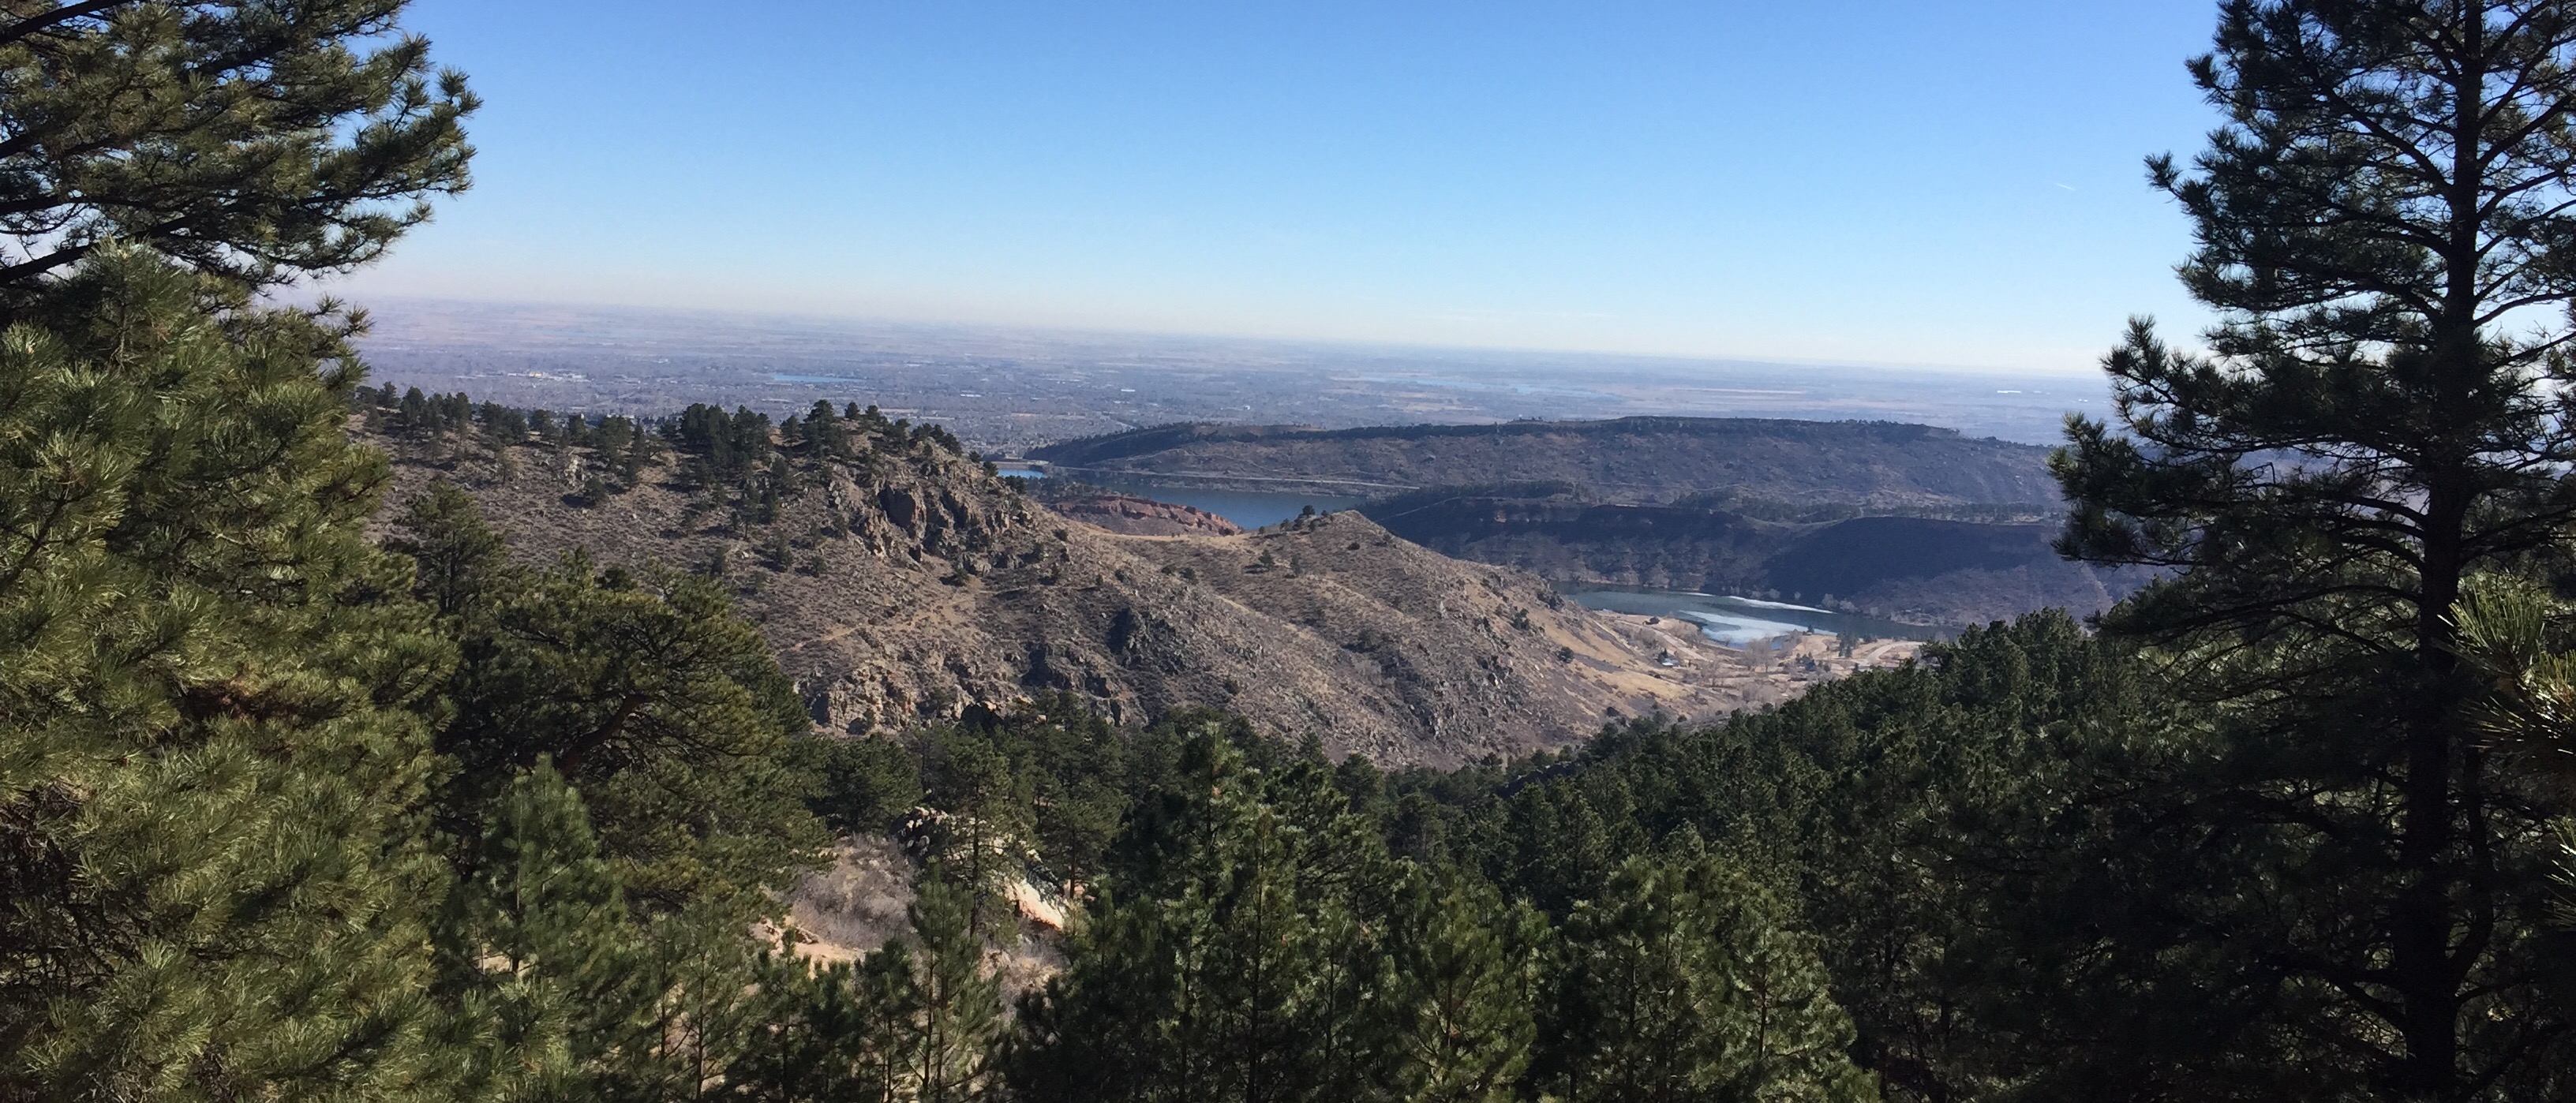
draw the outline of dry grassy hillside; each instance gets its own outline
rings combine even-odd
[[[1656,711],[1699,716],[1782,697],[1796,682],[1789,673],[1730,666],[1721,648],[1682,664],[1654,641],[1562,600],[1526,572],[1453,561],[1401,541],[1354,514],[1235,536],[1123,537],[1060,517],[936,442],[863,436],[852,459],[787,462],[774,520],[753,524],[724,490],[687,486],[671,456],[645,463],[629,488],[599,495],[581,450],[526,442],[502,449],[448,438],[382,440],[397,458],[396,500],[441,478],[469,489],[524,556],[551,557],[579,548],[604,563],[653,562],[720,572],[774,645],[820,725],[857,734],[1006,706],[1041,690],[1071,690],[1130,720],[1198,704],[1231,708],[1284,735],[1317,734],[1328,746],[1394,763],[1445,763],[1579,740],[1609,717]]]

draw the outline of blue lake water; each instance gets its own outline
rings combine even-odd
[[[1802,631],[1882,639],[1937,640],[1953,637],[1954,630],[1734,596],[1652,588],[1599,586],[1568,588],[1564,595],[1589,609],[1667,617],[1698,623],[1703,636],[1737,648]],[[1360,505],[1362,498],[1289,493],[1188,490],[1112,479],[1091,481],[1092,485],[1161,502],[1190,506],[1221,516],[1245,528],[1260,528],[1292,518],[1309,506],[1321,513]],[[1037,471],[1006,469],[1001,473],[1013,477],[1044,477]]]
[[[1887,619],[1725,595],[1635,587],[1568,588],[1565,596],[1590,609],[1667,617],[1698,623],[1703,635],[1714,641],[1739,646],[1802,631],[1883,639],[1937,640],[1950,638],[1955,630],[1902,623]]]

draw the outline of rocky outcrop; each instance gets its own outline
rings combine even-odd
[[[1244,530],[1225,518],[1197,508],[1111,492],[1101,492],[1054,498],[1047,501],[1048,508],[1063,516],[1118,534],[1159,536],[1196,535],[1231,536]]]
[[[515,445],[502,457],[396,448],[396,500],[442,477],[471,490],[522,556],[548,559],[579,548],[601,563],[657,563],[721,572],[743,610],[770,640],[820,728],[854,735],[1010,707],[1046,690],[1076,693],[1119,720],[1145,721],[1191,705],[1235,709],[1270,731],[1395,763],[1446,764],[1581,740],[1608,717],[1655,713],[1704,716],[1774,698],[1657,664],[1656,650],[1560,597],[1534,574],[1450,560],[1404,541],[1354,513],[1307,519],[1255,533],[1131,536],[1064,519],[964,458],[932,444],[867,441],[853,461],[797,461],[785,492],[756,513],[710,489],[686,485],[670,459],[647,469],[635,486],[595,501],[563,493],[559,456],[537,444]]]

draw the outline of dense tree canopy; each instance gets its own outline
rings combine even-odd
[[[427,967],[423,903],[438,891],[436,863],[407,822],[434,777],[428,705],[454,656],[423,608],[407,599],[407,564],[368,545],[359,529],[385,473],[382,457],[351,445],[341,427],[348,352],[337,333],[301,313],[205,315],[195,281],[132,252],[110,252],[52,289],[0,338],[0,795],[0,1093],[20,1098],[396,1095],[432,1074],[419,995]]]

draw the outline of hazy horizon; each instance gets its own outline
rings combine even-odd
[[[1092,341],[1104,343],[1173,342],[1239,343],[1366,352],[1516,356],[1540,359],[1572,357],[1665,366],[1684,371],[1745,367],[1873,371],[1988,376],[2066,382],[2099,376],[2100,365],[2093,361],[2073,369],[2019,368],[2004,365],[1622,351],[1618,349],[1457,343],[1219,331],[852,314],[710,305],[637,303],[571,298],[509,298],[391,292],[353,296],[345,289],[323,288],[382,322],[390,309],[399,318],[412,308],[467,308],[542,314],[631,316],[640,321],[694,318],[721,323],[818,328],[856,334],[872,332],[983,333],[1033,339]]]
[[[1887,367],[2085,374],[2136,313],[2186,335],[2205,319],[2171,277],[2191,243],[2183,216],[2143,182],[2144,155],[2196,148],[2216,117],[2190,86],[2182,63],[2209,43],[2202,0],[2074,9],[2037,1],[1896,6],[1844,0],[1797,6],[1654,2],[1610,8],[1562,3],[1194,6],[1181,4],[922,6],[780,2],[757,19],[717,18],[668,0],[505,7],[491,0],[419,0],[406,20],[481,91],[474,190],[449,201],[383,263],[320,288],[364,303],[393,297],[724,311],[870,321]]]
[[[718,311],[388,298],[373,303],[374,330],[360,344],[379,381],[548,409],[658,414],[700,402],[787,414],[820,400],[882,405],[905,416],[944,423],[978,445],[1004,449],[1177,421],[1357,426],[1662,415],[1916,422],[2033,443],[2057,443],[2064,413],[2106,411],[2108,390],[2099,374],[2048,374],[1307,340],[818,318]]]

